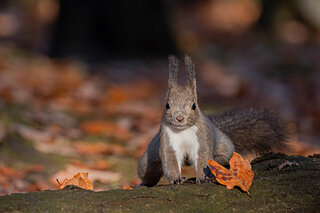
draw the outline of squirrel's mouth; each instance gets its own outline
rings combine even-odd
[[[174,124],[174,122],[171,126],[177,129],[184,129],[188,126],[185,124]]]

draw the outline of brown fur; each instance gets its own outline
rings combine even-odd
[[[249,154],[256,154],[260,155],[267,152],[283,152],[288,151],[289,147],[286,143],[288,136],[287,132],[281,120],[277,114],[272,111],[265,109],[250,109],[234,110],[226,112],[220,115],[210,115],[209,118],[213,122],[215,126],[225,133],[233,142],[235,146],[237,152],[244,155]]]
[[[162,163],[160,157],[160,150],[159,152],[160,144],[160,133],[158,133],[152,140],[149,145],[148,147],[142,156],[139,160],[138,165],[138,174],[142,181],[141,185],[149,186],[153,186],[157,184],[160,179],[163,175]]]

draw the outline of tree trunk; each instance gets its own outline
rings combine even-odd
[[[255,172],[255,176],[250,190],[251,198],[248,197],[246,193],[237,188],[230,190],[223,186],[216,183],[196,185],[193,180],[189,180],[186,184],[180,186],[166,185],[149,188],[143,187],[131,190],[123,190],[121,189],[108,191],[98,192],[83,190],[79,188],[70,186],[63,190],[51,191],[33,192],[22,194],[14,194],[0,197],[0,212],[14,211],[15,212],[58,212],[62,211],[67,212],[173,212],[282,212],[317,212],[320,208],[320,154],[305,158],[301,156],[286,156],[278,154],[270,154],[254,160],[252,164]],[[283,164],[285,161],[298,163],[299,165],[286,166],[279,170],[279,165]]]

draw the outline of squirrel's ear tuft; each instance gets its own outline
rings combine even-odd
[[[187,76],[187,82],[188,86],[192,88],[194,91],[196,95],[196,85],[195,70],[195,66],[190,57],[186,55],[185,58],[185,68]]]
[[[179,68],[179,61],[176,56],[172,55],[170,55],[169,58],[169,78],[168,82],[169,88],[171,88],[177,84],[177,80]]]

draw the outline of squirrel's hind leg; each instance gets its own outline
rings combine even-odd
[[[138,168],[138,174],[142,181],[140,185],[142,186],[146,186],[150,187],[156,185],[159,181],[163,175],[163,173],[161,161],[154,161],[148,157],[148,153],[146,151],[143,156],[140,158]]]
[[[223,165],[228,165],[229,163],[229,161],[232,156],[235,149],[233,142],[222,132],[219,129],[215,128],[215,134],[216,132],[215,139],[215,145],[213,153],[213,159],[219,163]]]
[[[159,149],[160,145],[159,138],[159,134],[157,134],[152,140],[149,145],[147,149],[139,160],[138,167],[138,174],[142,181],[140,185],[150,187],[156,185],[159,181],[163,175],[162,163],[160,158],[159,155]]]

